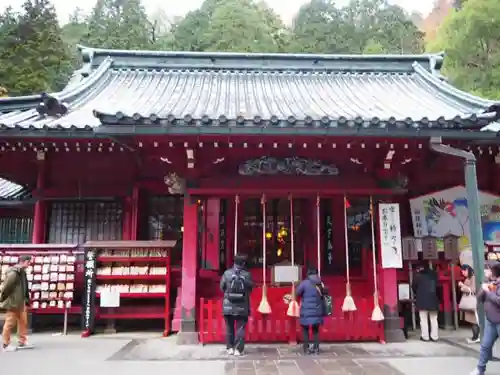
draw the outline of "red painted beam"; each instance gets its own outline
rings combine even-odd
[[[247,196],[254,196],[258,197],[265,193],[269,197],[282,197],[288,195],[289,193],[293,193],[294,197],[309,197],[319,195],[322,197],[336,196],[345,194],[352,195],[361,195],[365,196],[370,195],[382,195],[389,196],[405,194],[408,192],[403,189],[398,190],[374,188],[359,188],[355,189],[343,188],[330,188],[326,187],[320,188],[297,188],[293,187],[287,188],[266,188],[224,187],[218,188],[192,188],[188,189],[188,193],[192,195],[209,196],[233,196],[236,194]]]

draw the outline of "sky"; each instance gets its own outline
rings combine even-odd
[[[191,10],[198,8],[204,0],[143,0],[143,3],[147,9],[148,13],[152,13],[156,9],[160,8],[170,17],[181,16]],[[300,7],[310,0],[265,0],[282,18],[288,24]],[[69,0],[51,0],[55,6],[61,23],[67,22],[69,15],[77,5],[86,12],[90,11],[96,2],[95,0],[83,0],[76,2]],[[432,9],[434,0],[389,0],[390,3],[399,5],[409,11],[417,11],[426,16]],[[0,9],[10,6],[18,9],[25,0],[0,0]],[[342,5],[348,2],[348,0],[338,0],[336,4]]]

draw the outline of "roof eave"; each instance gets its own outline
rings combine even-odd
[[[469,131],[457,129],[424,129],[420,128],[400,129],[390,128],[336,127],[322,127],[318,128],[302,127],[247,127],[237,126],[211,127],[182,126],[164,127],[156,125],[101,125],[95,129],[95,133],[104,136],[164,135],[194,135],[198,136],[209,135],[218,135],[229,136],[233,135],[290,136],[332,136],[347,137],[351,136],[362,137],[401,138],[420,138],[441,137],[444,139],[497,141],[500,139],[497,133],[477,131]]]
[[[413,62],[413,67],[416,73],[424,80],[438,90],[448,96],[453,98],[458,101],[465,103],[470,106],[480,109],[486,112],[500,112],[500,102],[486,99],[476,96],[456,88],[434,74],[429,73],[422,65],[417,62]]]

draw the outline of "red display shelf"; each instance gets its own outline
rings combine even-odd
[[[166,275],[96,275],[96,279],[99,280],[126,280],[130,281],[143,280],[148,281],[146,280],[157,281],[165,281],[166,277]]]
[[[132,263],[136,262],[145,263],[160,263],[164,264],[167,262],[167,258],[163,257],[127,257],[101,256],[102,257],[98,257],[98,262],[105,263]]]
[[[163,293],[120,293],[120,298],[152,298],[150,299],[159,298],[165,298],[165,292],[161,292]],[[97,297],[100,297],[100,293],[98,292],[96,293]]]
[[[84,311],[95,311],[96,316],[84,322],[85,326],[81,337],[86,337],[92,333],[95,320],[142,319],[156,319],[164,321],[163,334],[167,335],[170,331],[170,286],[171,278],[170,255],[171,248],[176,244],[172,241],[98,241],[86,243],[82,246],[85,250],[85,259],[89,258],[89,252],[93,252],[93,262],[84,262],[84,266],[90,271],[86,275],[85,285],[91,285],[93,291],[84,297]],[[159,285],[165,288],[165,292],[125,292],[119,294],[124,303],[116,308],[101,306],[103,288],[110,288],[118,284],[136,284]],[[153,273],[144,275],[122,274],[126,272],[137,272],[141,270]],[[143,254],[161,255],[166,253],[166,256],[133,256]],[[157,272],[166,272],[165,274],[153,274]],[[148,290],[142,287],[134,290]],[[134,251],[141,248],[145,251]]]

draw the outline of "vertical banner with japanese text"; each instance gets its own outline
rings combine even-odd
[[[331,272],[334,267],[333,260],[333,222],[332,213],[331,200],[322,200],[323,211],[324,239],[323,264],[323,268]]]
[[[96,289],[97,253],[95,249],[85,249],[84,266],[84,289],[82,306],[83,310],[82,315],[82,331],[92,333],[94,328],[95,312],[95,297]]]
[[[402,243],[400,221],[400,213],[399,204],[393,203],[381,203],[379,206],[380,240],[380,246],[382,262],[382,268],[402,268],[403,264],[402,255]]]
[[[220,199],[219,222],[219,257],[220,265],[219,269],[221,273],[224,273],[227,267],[226,262],[226,243],[227,239],[226,234],[226,221],[227,203],[226,199]]]

